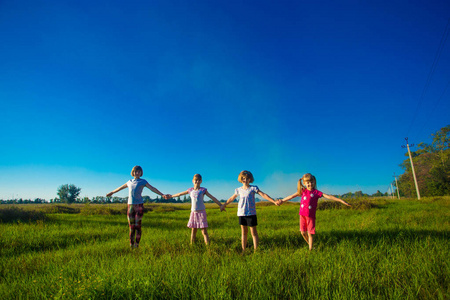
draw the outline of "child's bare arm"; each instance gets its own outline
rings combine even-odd
[[[282,203],[289,201],[299,196],[298,193],[294,193],[296,194],[293,194],[282,199],[281,200]]]
[[[219,201],[207,191],[206,190],[206,194],[205,192],[206,196],[207,196],[211,199],[218,205],[221,207],[222,207],[222,203]]]
[[[226,202],[227,203],[223,204],[223,207],[225,207],[230,203],[236,199],[237,195],[238,194],[235,194],[229,198]]]
[[[153,192],[161,196],[165,196],[164,194],[154,187],[152,186],[151,186],[148,182],[145,186],[151,190]]]
[[[331,195],[323,194],[323,197],[327,199],[336,201],[340,202],[345,205],[350,206],[351,206],[350,204],[343,200],[338,198]]]
[[[276,201],[275,201],[268,195],[260,190],[257,193],[262,197],[267,200],[273,203],[273,204],[277,204]]]
[[[186,191],[183,191],[185,192],[176,193],[178,194],[172,194],[174,195],[169,194],[166,196],[170,196],[169,199],[172,198],[178,197],[184,195],[188,194],[190,192]]]
[[[127,188],[127,184],[125,184],[123,185],[118,188],[107,194],[106,195],[107,197],[111,197],[113,194],[118,192],[126,188]]]

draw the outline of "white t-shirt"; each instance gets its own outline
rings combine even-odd
[[[191,200],[191,211],[194,211],[205,210],[204,197],[205,193],[206,195],[207,190],[206,188],[200,187],[197,191],[193,188],[189,188],[188,190]]]
[[[259,190],[260,189],[256,186],[252,186],[250,185],[248,189],[244,189],[243,187],[237,188],[235,191],[235,195],[239,196],[238,210],[237,215],[240,216],[245,216],[256,215],[255,196],[255,195]]]
[[[142,193],[143,189],[148,182],[144,179],[141,178],[137,179],[133,178],[127,182],[127,187],[128,185],[129,191],[128,204],[142,204],[143,202]]]

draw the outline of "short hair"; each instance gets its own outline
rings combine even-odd
[[[142,177],[143,173],[143,170],[141,166],[137,166],[137,165],[133,167],[131,171],[131,176],[135,177],[134,176],[134,174],[136,171],[140,171]]]
[[[241,171],[238,177],[238,181],[242,183],[242,177],[244,177],[244,176],[250,179],[250,183],[253,183],[254,182],[254,178],[252,173],[249,171],[244,170],[242,171]]]
[[[311,181],[312,183],[312,188],[315,189],[316,187],[316,177],[309,173],[305,173],[299,180],[297,186],[297,191],[299,196],[301,196],[304,189],[306,189],[304,185],[303,186],[303,181]]]
[[[200,180],[202,180],[202,176],[199,174],[195,174],[193,177],[193,179],[198,178]]]

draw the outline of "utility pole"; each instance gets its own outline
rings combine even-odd
[[[414,179],[416,189],[418,200],[420,200],[420,194],[415,173],[413,162],[411,155],[410,148],[408,143],[408,139],[407,137],[405,138],[406,142],[406,146],[409,156],[411,164],[413,177]],[[415,145],[413,144],[410,146],[412,147]],[[402,147],[405,148],[404,144]]]
[[[392,183],[390,184],[391,190],[391,198],[394,199],[394,192],[393,188]]]
[[[395,178],[396,186],[397,193],[398,197],[398,199],[400,199],[399,190],[398,184],[397,177],[395,174],[395,172],[393,177]]]

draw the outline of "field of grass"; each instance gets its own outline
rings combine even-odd
[[[140,249],[130,249],[128,242],[128,229],[124,205],[44,205],[0,206],[0,299],[185,299],[383,299],[450,299],[449,244],[450,197],[438,197],[420,200],[398,200],[354,201],[352,210],[324,202],[317,213],[315,250],[310,252],[298,231],[298,204],[288,204],[278,207],[261,203],[257,208],[260,243],[259,251],[241,255],[240,233],[235,206],[228,207],[226,212],[220,212],[216,205],[207,208],[211,245],[206,247],[199,231],[197,244],[190,246],[190,230],[186,227],[190,211],[190,205],[164,205],[148,204],[142,227],[143,232]],[[249,233],[249,249],[252,249],[251,235]]]

